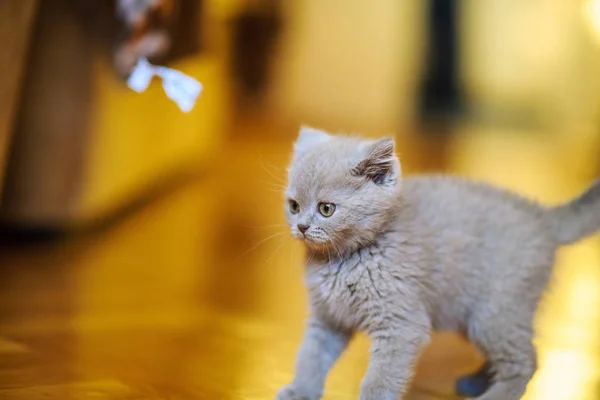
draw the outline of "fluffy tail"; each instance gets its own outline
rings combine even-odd
[[[558,239],[561,244],[569,244],[592,234],[600,229],[600,178],[582,194],[570,202],[561,206],[556,207],[549,210],[554,225],[554,229]]]

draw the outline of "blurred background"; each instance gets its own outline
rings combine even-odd
[[[600,0],[429,0],[425,1],[297,0],[1,0],[0,5],[0,251],[0,399],[269,399],[290,377],[306,314],[301,248],[286,231],[281,194],[291,148],[300,124],[370,136],[395,135],[404,173],[448,172],[497,184],[550,205],[570,199],[600,175]],[[599,399],[600,391],[600,241],[597,236],[560,251],[553,286],[541,305],[537,320],[540,369],[529,387],[526,399],[560,400]],[[409,399],[451,399],[455,377],[477,368],[481,360],[473,348],[454,335],[437,335],[422,357]],[[144,94],[128,89],[125,80],[140,57],[188,73],[205,86],[193,111],[185,115],[166,96],[158,78]],[[360,335],[334,369],[327,384],[326,399],[355,399],[367,361],[368,339]]]

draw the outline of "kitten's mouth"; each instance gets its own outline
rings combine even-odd
[[[317,248],[323,248],[328,246],[329,242],[330,241],[323,238],[313,237],[309,235],[304,235],[301,239],[307,246]]]
[[[312,232],[308,232],[302,233],[298,231],[292,230],[292,234],[294,238],[303,242],[307,246],[314,249],[324,249],[329,247],[331,240],[327,237],[321,234]]]

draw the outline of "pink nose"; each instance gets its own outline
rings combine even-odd
[[[297,226],[301,233],[303,234],[309,229],[309,225],[302,224],[298,224]]]

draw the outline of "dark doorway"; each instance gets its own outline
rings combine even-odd
[[[459,54],[458,19],[459,3],[454,0],[430,0],[429,11],[427,18],[427,56],[425,76],[421,90],[421,97],[420,112],[422,117],[428,121],[441,119],[445,120],[459,111],[461,99],[458,69]]]

